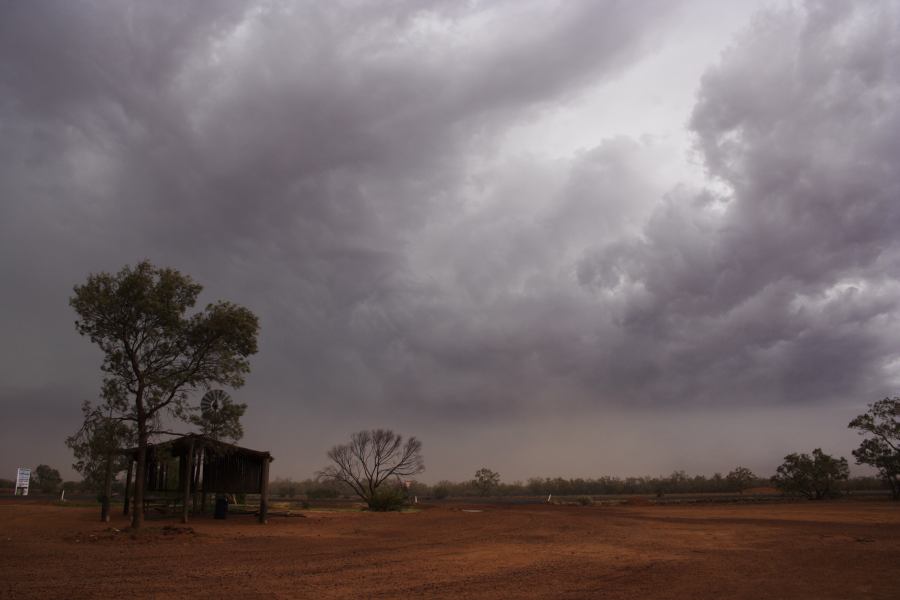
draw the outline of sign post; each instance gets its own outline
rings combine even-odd
[[[16,484],[14,495],[20,495],[27,496],[29,489],[31,470],[30,468],[20,468],[17,469]]]

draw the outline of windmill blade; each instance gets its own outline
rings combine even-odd
[[[218,412],[221,408],[230,398],[228,394],[224,390],[218,389],[208,391],[202,398],[200,403],[202,415],[206,416],[211,416]]]

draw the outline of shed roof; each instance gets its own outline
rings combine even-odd
[[[200,434],[188,434],[162,442],[148,444],[148,449],[171,448],[176,455],[185,452],[192,443],[195,448],[203,448],[215,451],[223,451],[228,453],[257,458],[266,458],[270,461],[274,460],[269,452],[255,450],[220,441]],[[136,457],[139,448],[135,447],[122,450],[121,454],[129,454]]]

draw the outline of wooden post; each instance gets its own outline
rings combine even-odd
[[[204,444],[202,457],[202,461],[200,466],[201,472],[200,476],[201,480],[200,511],[205,514],[207,511],[207,485],[206,474],[204,470],[206,462],[206,454],[207,450]]]
[[[145,488],[147,480],[147,473],[148,435],[139,431],[138,438],[139,445],[136,457],[134,491],[132,504],[131,525],[133,529],[139,529],[143,524],[145,508]]]
[[[203,450],[202,445],[196,452],[194,463],[194,467],[192,475],[193,482],[192,484],[193,488],[192,495],[192,509],[194,513],[198,512],[198,492],[200,488],[200,472],[203,462]]]
[[[189,514],[189,502],[191,498],[191,485],[193,477],[194,441],[192,437],[189,444],[182,471],[183,495],[183,502],[182,523],[187,523]]]
[[[133,464],[133,458],[129,455],[127,474],[126,479],[124,493],[124,498],[123,515],[128,515],[130,506],[130,499],[131,484]]]
[[[260,524],[265,524],[267,521],[268,495],[269,477],[269,464],[272,458],[266,455],[263,459],[260,480],[260,496],[259,519]]]
[[[112,487],[112,466],[113,456],[111,452],[107,453],[105,469],[104,488],[101,510],[101,522],[109,522],[110,518],[111,489]]]

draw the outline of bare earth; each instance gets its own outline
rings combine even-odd
[[[445,506],[409,513],[307,512],[305,518],[272,517],[268,525],[258,525],[248,516],[232,516],[227,520],[195,519],[187,531],[174,519],[152,520],[137,538],[97,522],[97,509],[0,502],[0,598],[116,598],[120,597],[275,598],[790,598],[827,599],[900,598],[900,505],[888,502],[846,502],[732,506],[625,506],[621,507],[529,506]],[[123,530],[128,523],[118,514],[112,526]]]

